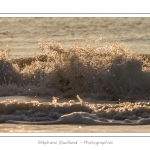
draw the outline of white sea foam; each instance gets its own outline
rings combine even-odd
[[[18,97],[15,101],[11,96],[9,100],[5,100],[0,103],[0,111],[1,109],[0,121],[1,123],[32,124],[76,124],[99,125],[117,125],[121,124],[130,125],[137,125],[150,124],[150,101],[136,102],[121,102],[123,103],[104,101],[96,102],[84,99],[84,106],[76,99],[72,100],[74,102],[70,105],[70,100],[60,100],[54,104],[48,99],[39,98],[37,101],[35,98],[29,97]]]

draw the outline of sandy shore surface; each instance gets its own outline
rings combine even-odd
[[[0,124],[0,133],[150,133],[150,125],[138,125],[132,126],[128,125],[112,126],[98,126],[76,125],[25,125],[7,124]]]

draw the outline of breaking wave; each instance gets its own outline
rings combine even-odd
[[[68,123],[81,124],[150,124],[150,103],[145,100],[149,100],[150,96],[150,55],[146,54],[137,54],[129,51],[118,44],[107,44],[103,46],[94,47],[94,43],[90,43],[83,45],[76,44],[75,46],[67,48],[56,42],[52,41],[47,42],[43,41],[39,41],[39,48],[46,54],[29,58],[10,59],[9,54],[9,48],[7,45],[5,50],[0,52],[0,96],[35,96],[33,97],[47,96],[52,97],[52,102],[44,102],[34,101],[31,97],[31,101],[20,100],[22,101],[14,100],[5,100],[0,103],[0,122],[3,123],[52,124]],[[66,99],[73,99],[62,103],[60,99]],[[88,103],[86,100],[87,98],[91,99]],[[93,104],[92,99],[96,99],[95,100]],[[106,103],[101,103],[103,101]]]
[[[95,47],[93,48],[91,43],[80,46],[79,44],[69,48],[65,48],[61,45],[53,41],[48,42],[40,42],[39,45],[40,49],[45,52],[45,55],[42,55],[29,58],[11,59],[8,57],[9,51],[9,47],[7,46],[5,51],[1,52],[0,67],[0,96],[17,95],[33,95],[31,96],[46,95],[68,97],[74,97],[78,94],[85,96],[97,98],[102,99],[112,100],[140,98],[146,98],[150,95],[149,91],[150,87],[150,56],[147,54],[136,54],[128,51],[117,44],[112,44],[101,47]]]

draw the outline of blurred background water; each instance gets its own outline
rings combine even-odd
[[[150,18],[146,17],[138,18],[133,17],[127,18],[119,17],[113,18],[115,17],[90,17],[92,18],[86,17],[82,18],[78,17],[74,17],[70,18],[66,17],[53,17],[33,18],[23,17],[21,18],[17,17],[13,18],[1,17],[0,20],[0,49],[5,49],[6,44],[8,44],[10,48],[10,57],[13,58],[30,57],[41,54],[43,53],[39,50],[38,41],[39,39],[48,40],[54,40],[61,43],[66,46],[70,46],[76,44],[84,43],[89,37],[93,36],[102,37],[101,44],[105,44],[106,42],[111,43],[118,42],[116,43],[122,44],[126,47],[135,52],[140,53],[150,53],[149,48],[150,40],[149,42],[150,36],[150,29],[149,31]]]

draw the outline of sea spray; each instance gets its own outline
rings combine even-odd
[[[75,97],[76,95],[80,95],[84,97],[91,97],[99,99],[114,100],[118,100],[140,98],[144,98],[149,96],[150,83],[149,60],[149,55],[141,55],[133,53],[129,51],[117,44],[112,44],[103,46],[93,47],[94,43],[87,44],[83,45],[76,45],[69,48],[64,48],[62,44],[52,41],[47,42],[43,41],[39,43],[39,48],[46,53],[42,56],[37,56],[33,58],[29,58],[17,60],[11,60],[5,57],[1,58],[0,63],[0,85],[0,96],[13,95],[23,95],[42,96],[47,95],[59,97]]]
[[[81,103],[81,107],[84,103],[83,101],[79,96],[78,94],[77,96],[76,96],[79,101]]]

